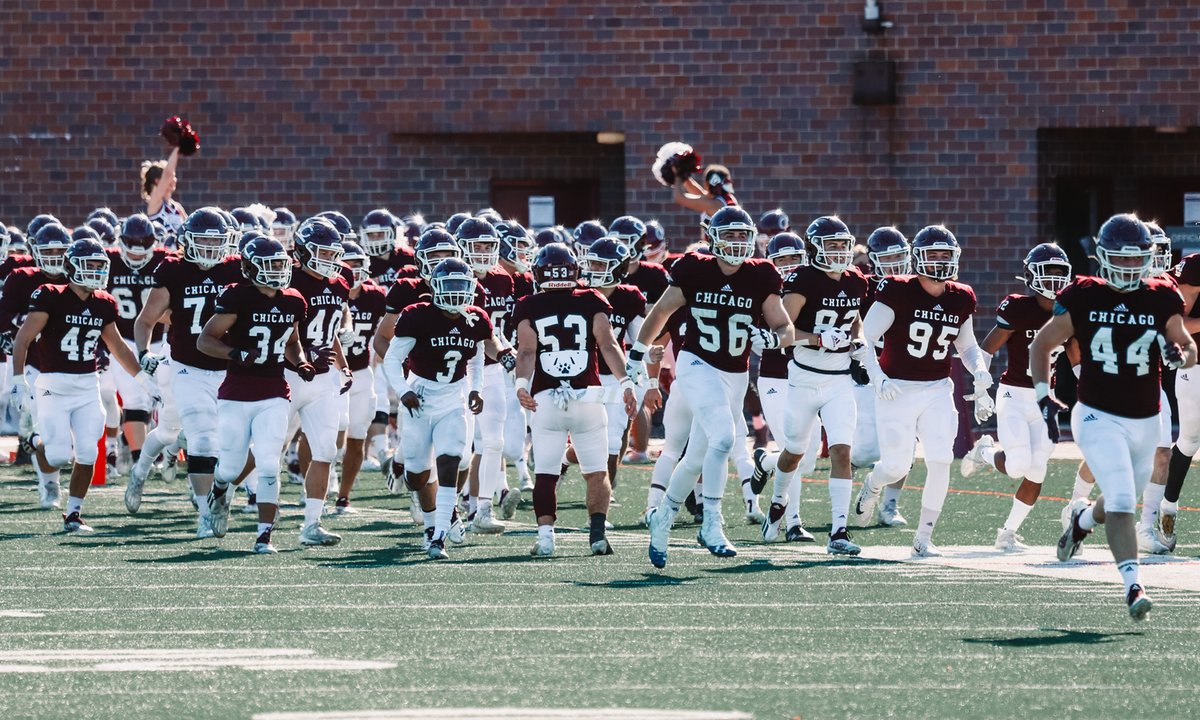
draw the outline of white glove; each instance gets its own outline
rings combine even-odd
[[[150,396],[154,404],[162,404],[162,396],[160,390],[149,373],[142,371],[137,373],[134,378]]]
[[[894,400],[901,394],[901,390],[897,383],[889,378],[885,377],[881,379],[877,379],[874,383],[877,398],[888,401]]]
[[[995,412],[995,402],[985,390],[974,402],[974,413],[977,424],[982,424],[992,417]]]
[[[981,370],[974,373],[973,378],[974,388],[972,394],[966,397],[970,400],[976,400],[985,395],[992,385],[992,377],[989,371]]]
[[[636,385],[641,385],[645,383],[648,378],[645,359],[645,355],[648,348],[640,342],[636,342],[630,349],[627,354],[625,367],[626,373],[626,377]]]
[[[839,327],[834,326],[830,326],[823,329],[819,332],[820,340],[820,347],[823,349],[833,351],[839,350],[850,345],[850,339],[848,333]]]
[[[153,376],[157,369],[164,359],[164,357],[149,351],[143,351],[140,355],[139,360],[139,364],[142,371],[148,375]]]
[[[344,350],[347,349],[357,340],[357,333],[354,327],[344,327],[338,331],[338,338]]]
[[[750,343],[753,352],[761,355],[763,351],[779,348],[780,338],[778,334],[771,330],[755,326],[751,326],[749,330],[750,334]]]
[[[13,379],[13,383],[10,389],[10,404],[18,414],[23,414],[27,408],[30,400],[28,387],[24,375],[14,375]]]

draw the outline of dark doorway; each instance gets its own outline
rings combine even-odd
[[[602,217],[599,200],[599,182],[595,179],[573,180],[568,181],[544,179],[515,179],[493,178],[491,182],[491,204],[504,218],[512,218],[532,229],[559,223],[570,228],[585,220]],[[534,218],[538,222],[530,223],[530,198],[542,200],[538,205],[546,215]],[[545,198],[552,198],[548,203]]]

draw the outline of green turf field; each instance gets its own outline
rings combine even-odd
[[[614,557],[587,557],[586,533],[559,531],[557,558],[532,560],[533,516],[525,504],[516,530],[501,537],[471,537],[442,564],[425,560],[404,499],[388,495],[377,473],[365,477],[356,502],[362,514],[326,521],[346,539],[335,549],[299,549],[297,487],[284,485],[288,505],[274,539],[281,552],[275,557],[252,557],[253,520],[236,512],[225,540],[193,541],[194,516],[182,493],[186,483],[150,481],[140,515],[126,516],[119,486],[93,490],[83,514],[98,531],[89,537],[65,537],[57,513],[38,510],[30,476],[5,471],[0,495],[0,718],[297,718],[301,712],[401,711],[374,717],[420,717],[413,708],[475,708],[436,717],[716,718],[965,717],[1184,717],[1200,666],[1200,591],[1150,585],[1156,606],[1148,623],[1136,626],[1126,616],[1112,564],[1079,563],[1078,572],[1103,581],[1061,576],[1051,562],[1013,571],[973,565],[969,553],[961,563],[836,560],[794,545],[762,545],[755,527],[742,526],[732,483],[726,515],[742,555],[725,561],[696,548],[692,524],[678,524],[667,570],[655,572],[646,560],[645,532],[635,524],[644,502],[649,468],[626,468],[616,493]],[[989,546],[1009,507],[1009,479],[982,470],[968,481],[956,476],[951,494],[934,540],[943,546]],[[1183,511],[1178,558],[1158,568],[1183,578],[1199,576],[1200,512]],[[1023,532],[1028,542],[1048,546],[1057,538],[1062,501],[1047,500],[1036,506]],[[583,525],[582,483],[574,470],[559,491],[561,529]],[[824,485],[805,484],[804,516],[821,541],[829,519]],[[852,533],[863,547],[892,546],[899,558],[912,530],[875,528]],[[1044,495],[1068,494],[1074,467],[1054,464]],[[900,505],[912,522],[919,511],[919,491],[905,491]],[[658,712],[582,713],[583,708],[651,709]],[[1103,561],[1095,536],[1088,557]]]

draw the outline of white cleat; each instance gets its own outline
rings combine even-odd
[[[912,546],[912,558],[919,558],[941,557],[943,554],[941,550],[933,544],[929,538],[915,537]]]
[[[982,435],[962,459],[960,465],[960,475],[965,478],[969,477],[982,465],[986,464],[983,453],[988,450],[994,447],[994,441],[992,437],[988,435]]]
[[[590,544],[591,552],[593,556],[606,556],[614,554],[610,544],[606,538],[603,538]]]
[[[761,535],[763,540],[767,542],[772,542],[778,539],[780,531],[786,512],[786,506],[783,504],[772,502],[767,515],[763,519],[761,527]]]
[[[410,506],[409,510],[412,523],[418,525],[424,525],[424,513],[421,508],[419,494],[415,491],[411,491],[410,496]]]
[[[532,493],[534,489],[534,480],[532,475],[528,473],[528,469],[526,468],[525,473],[520,475],[520,491],[523,493]],[[522,467],[525,467],[522,462]]]
[[[994,546],[995,549],[1008,553],[1015,552],[1022,552],[1029,549],[1029,546],[1023,543],[1023,538],[1017,534],[1015,530],[1009,530],[1003,527],[998,530]]]
[[[827,545],[827,553],[833,555],[841,555],[856,556],[861,553],[861,547],[852,541],[849,536],[846,528],[841,528],[837,532],[830,535]]]
[[[510,520],[514,518],[520,503],[521,497],[520,491],[506,488],[501,491],[499,503],[500,511],[500,516],[502,520]]]
[[[234,491],[233,486],[229,486],[221,497],[216,497],[211,490],[207,498],[210,518],[210,526],[215,538],[222,538],[226,535],[228,527],[229,507],[228,503],[230,494]]]
[[[340,535],[327,531],[318,522],[302,527],[299,536],[300,544],[307,546],[330,546],[337,545],[342,539]]]
[[[140,507],[144,485],[149,473],[149,468],[144,467],[140,461],[132,465],[128,482],[124,494],[124,501],[128,513],[132,514],[136,514]]]
[[[1138,522],[1136,525],[1136,532],[1139,552],[1157,555],[1169,554],[1172,549],[1160,541],[1154,527]]]
[[[719,557],[733,557],[737,556],[737,550],[724,534],[722,516],[718,513],[706,512],[703,524],[697,536],[697,542],[704,547],[713,555]]]
[[[256,494],[252,493],[248,493],[247,504],[241,507],[241,512],[244,514],[256,514],[258,510]]]
[[[1063,533],[1067,530],[1071,523],[1072,511],[1072,502],[1067,502],[1067,504],[1060,513],[1060,521]],[[1084,500],[1085,504],[1086,500]]]
[[[209,539],[214,537],[214,535],[209,517],[205,516],[198,516],[196,535],[197,540]]]
[[[671,527],[673,523],[674,515],[667,506],[662,505],[649,511],[648,515],[649,537],[649,558],[654,567],[661,569],[665,567],[667,560]]]
[[[464,544],[466,537],[466,529],[458,513],[457,507],[452,512],[451,522],[447,538],[452,544]]]
[[[439,538],[430,541],[426,550],[428,558],[434,560],[444,560],[450,558],[445,548],[445,544],[444,539]]]
[[[276,554],[278,551],[271,542],[270,530],[259,535],[252,550],[253,554]]]
[[[471,525],[471,531],[483,534],[501,534],[507,529],[505,525],[495,519],[490,505],[481,505],[476,513]]]
[[[761,525],[767,519],[765,513],[761,510],[758,495],[750,499],[745,500],[746,509],[745,518],[747,525]]]
[[[876,505],[883,488],[873,488],[869,476],[865,480],[850,509],[850,519],[856,527],[868,527],[873,519]]]
[[[879,524],[889,527],[903,527],[908,525],[907,521],[901,514],[898,508],[898,499],[893,498],[878,504],[877,517]]]
[[[74,512],[69,515],[63,515],[64,531],[69,534],[89,534],[94,532],[94,529],[83,521],[79,512]]]
[[[44,484],[39,484],[39,504],[42,509],[54,509],[59,508],[61,504],[60,497],[61,493],[60,486],[58,481],[51,481]]]
[[[649,519],[652,512],[653,512],[654,508],[647,508],[639,518],[638,523],[643,527],[648,528],[650,523]]]
[[[1156,530],[1160,542],[1172,552],[1175,550],[1177,539],[1175,527],[1177,519],[1177,512],[1169,512],[1165,510],[1160,510]]]
[[[549,557],[553,555],[555,547],[554,534],[547,536],[539,536],[530,551],[531,556],[536,557]]]

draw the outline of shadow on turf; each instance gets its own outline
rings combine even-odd
[[[987,644],[997,647],[1035,647],[1065,645],[1091,645],[1118,642],[1125,636],[1142,636],[1140,632],[1129,631],[1109,633],[1069,630],[1053,628],[1041,628],[1044,633],[1058,633],[1053,635],[1022,636],[1003,638],[963,638],[963,643],[978,644]]]
[[[829,559],[811,560],[803,560],[791,563],[785,562],[776,562],[769,560],[755,560],[749,563],[708,568],[702,568],[703,572],[725,575],[736,575],[788,570],[839,567],[849,566],[861,568],[870,566],[895,565],[893,561],[866,558],[834,557]]]
[[[214,547],[205,549],[195,550],[181,555],[150,558],[129,558],[126,562],[136,564],[167,564],[221,561],[236,558],[250,557],[252,553],[247,549],[230,549],[222,547]],[[301,551],[300,547],[280,550],[280,554]]]
[[[657,573],[643,572],[641,579],[617,579],[601,582],[577,581],[564,581],[564,584],[569,584],[577,587],[619,589],[632,589],[659,586],[678,586],[687,584],[702,579],[698,576],[674,577]]]

